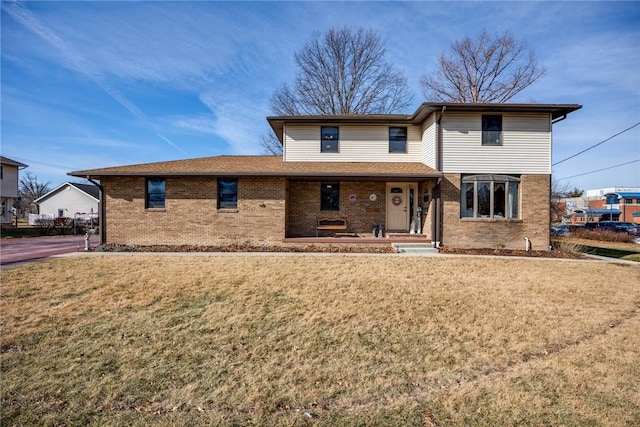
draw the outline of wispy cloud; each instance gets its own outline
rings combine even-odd
[[[12,3],[2,2],[2,8],[25,27],[51,45],[68,61],[72,68],[80,72],[90,79],[136,118],[151,127],[155,127],[149,118],[122,94],[109,83],[102,73],[94,71],[89,65],[87,60],[73,49],[53,31],[42,23],[29,11],[20,3]],[[181,153],[186,155],[186,152],[156,130],[157,136]]]
[[[232,98],[220,93],[208,92],[201,95],[202,102],[211,110],[215,117],[214,121],[210,123],[215,134],[228,141],[229,147],[229,151],[234,154],[255,154],[259,149],[259,143],[261,136],[266,131],[265,118],[262,114],[256,113],[255,103],[252,108],[252,101],[238,98]]]

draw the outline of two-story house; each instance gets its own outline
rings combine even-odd
[[[152,245],[280,244],[295,238],[317,236],[319,219],[343,220],[350,234],[371,236],[374,224],[382,226],[387,234],[416,233],[435,243],[464,248],[523,248],[526,237],[534,249],[546,250],[549,246],[549,207],[551,168],[552,125],[582,106],[570,104],[484,104],[424,103],[411,115],[295,116],[267,117],[268,122],[283,145],[283,156],[222,156],[76,171],[69,174],[89,179],[100,186],[102,194],[103,239],[105,243]]]
[[[19,170],[26,168],[27,165],[0,155],[0,224],[10,224],[13,218],[12,209],[19,196]]]

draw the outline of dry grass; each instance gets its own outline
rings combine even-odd
[[[141,255],[66,258],[2,270],[2,392],[2,425],[431,425],[640,425],[640,270],[635,266],[576,261],[461,258],[411,258],[384,256],[169,257]]]

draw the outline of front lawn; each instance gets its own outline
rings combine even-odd
[[[217,256],[91,255],[40,262],[1,270],[1,425],[10,425],[368,425],[640,425],[640,270],[634,266],[585,261],[379,256]]]

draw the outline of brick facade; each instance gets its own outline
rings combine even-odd
[[[344,181],[340,182],[339,205],[339,211],[320,211],[321,182],[317,181],[289,181],[287,225],[287,237],[302,237],[315,236],[318,218],[327,219],[347,219],[347,231],[351,233],[371,233],[373,223],[385,223],[385,202],[386,182],[358,182]],[[371,201],[369,197],[372,193],[377,196],[375,201]],[[337,182],[329,180],[325,183]]]
[[[531,250],[548,250],[550,241],[549,237],[550,217],[550,175],[522,175],[520,184],[519,205],[520,219],[515,220],[497,219],[473,219],[460,217],[460,196],[461,174],[446,174],[441,184],[441,193],[443,204],[443,229],[442,244],[453,247],[462,248],[492,248],[525,249],[525,236],[531,240]]]
[[[106,243],[130,245],[182,245],[275,244],[281,243],[284,237],[285,221],[286,180],[282,178],[238,178],[238,208],[231,210],[217,210],[217,182],[215,178],[197,177],[166,177],[166,197],[164,209],[145,209],[145,191],[146,181],[144,177],[103,177],[102,182],[106,204],[105,233]]]

